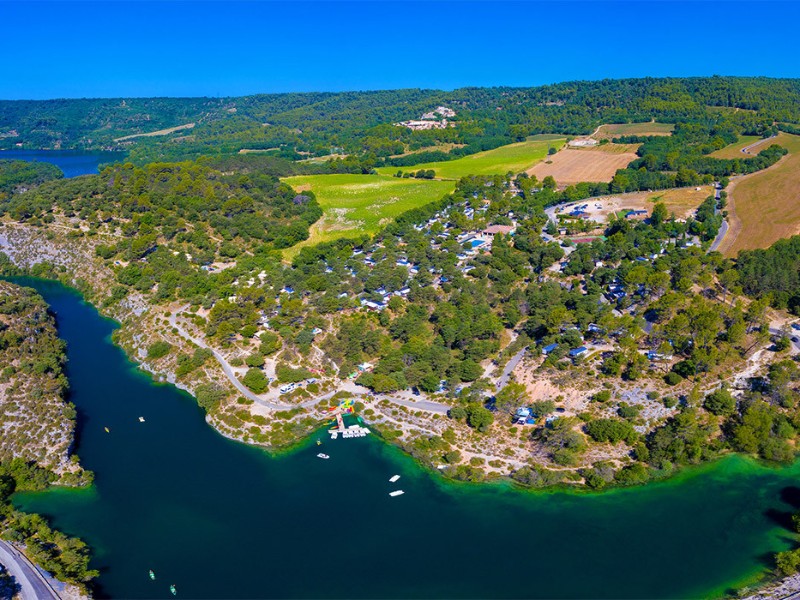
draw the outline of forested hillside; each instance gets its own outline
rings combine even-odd
[[[29,192],[15,195],[0,205],[0,210],[15,219],[52,222],[54,211],[69,217],[78,217],[92,228],[104,224],[113,230],[118,228],[124,238],[113,247],[106,247],[107,256],[119,255],[124,261],[134,261],[158,252],[160,243],[171,242],[184,252],[168,261],[206,265],[217,260],[231,260],[246,250],[286,248],[308,237],[308,227],[322,215],[313,195],[298,194],[272,176],[255,172],[222,172],[204,164],[186,163],[151,163],[142,168],[127,164],[108,167],[98,176],[85,177],[44,184]]]
[[[341,395],[358,397],[365,417],[389,439],[453,477],[472,480],[503,475],[531,485],[576,481],[592,487],[636,483],[735,449],[776,461],[789,461],[800,436],[798,342],[794,342],[787,313],[771,314],[769,307],[798,309],[796,239],[761,253],[743,254],[738,264],[710,251],[724,224],[729,177],[767,169],[787,153],[770,135],[800,120],[797,81],[737,78],[576,82],[530,89],[479,89],[259,96],[182,104],[178,101],[94,102],[92,127],[116,111],[156,110],[163,105],[195,126],[163,136],[125,140],[132,162],[108,166],[98,175],[44,183],[0,200],[9,256],[35,273],[65,278],[124,324],[115,339],[159,378],[189,387],[215,427],[230,437],[274,447],[289,444],[315,427]],[[320,206],[301,178],[294,190],[278,177],[305,172],[352,174],[354,182],[388,161],[444,160],[539,133],[590,134],[602,123],[633,121],[648,124],[660,125],[649,134],[594,141],[595,152],[624,150],[634,160],[607,179],[561,185],[553,176],[537,177],[518,166],[489,174],[464,173],[448,196],[378,221],[368,236],[364,220],[351,229],[353,238],[314,244],[308,230],[321,216]],[[418,131],[392,123],[417,118],[439,105],[456,111],[449,124]],[[737,148],[730,159],[711,154],[743,142],[742,135],[768,138],[751,153]],[[347,204],[330,201],[325,210],[334,226],[352,217]],[[400,198],[379,190],[367,209],[375,212]],[[128,123],[102,121],[116,135],[135,131]],[[45,246],[46,264],[29,250]],[[420,394],[433,410],[426,413],[414,398]],[[242,148],[272,149],[267,153],[237,153]],[[404,177],[395,171],[382,176],[394,182]],[[342,196],[353,195],[355,187],[342,184]],[[543,161],[561,150],[544,148]],[[157,126],[180,125],[161,118]]]
[[[54,480],[59,475],[63,483],[74,484],[81,481],[82,471],[75,460],[70,456],[75,428],[76,409],[64,399],[69,385],[63,367],[65,362],[64,343],[58,338],[54,322],[43,299],[32,290],[0,281],[0,388],[0,461],[4,462],[19,458],[48,470]]]
[[[800,81],[760,78],[711,77],[707,78],[606,80],[593,82],[571,82],[533,88],[464,88],[449,92],[430,90],[255,95],[240,98],[126,99],[27,101],[0,101],[0,148],[10,148],[20,143],[27,148],[128,148],[134,161],[192,158],[204,154],[231,154],[243,149],[260,149],[293,159],[337,153],[366,154],[384,157],[448,142],[467,145],[453,150],[457,155],[494,147],[538,133],[588,134],[601,123],[657,120],[672,123],[707,118],[722,111],[749,132],[763,133],[778,123],[800,123]],[[417,131],[392,125],[397,122],[416,118],[440,104],[456,110],[455,127]],[[118,138],[192,123],[195,128],[166,135],[114,142]]]
[[[0,160],[0,200],[15,192],[25,191],[29,188],[50,180],[63,178],[63,172],[56,166],[50,163],[44,162],[13,160]]]

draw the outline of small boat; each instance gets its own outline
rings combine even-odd
[[[393,483],[399,480],[400,476],[401,475],[394,475],[388,480]]]
[[[397,490],[389,493],[390,497],[394,497],[405,494],[403,490]]]
[[[153,570],[149,570],[149,577],[151,580],[155,580],[155,575]]]
[[[141,416],[138,418],[139,422],[145,422],[145,421],[144,417]]]
[[[104,427],[104,429],[106,433],[110,433],[110,429],[108,427]]]
[[[316,440],[316,445],[318,445],[318,446],[322,444],[321,440],[319,439]]]
[[[316,456],[319,458],[324,459],[328,459],[330,458],[329,455],[322,453],[318,453]]]
[[[170,591],[174,597],[175,596],[177,595],[177,590],[175,585],[173,584],[174,585],[170,585]]]

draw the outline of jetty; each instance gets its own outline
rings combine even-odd
[[[331,409],[333,414],[331,416],[335,418],[336,427],[328,430],[332,439],[336,439],[341,435],[342,438],[353,438],[364,437],[370,433],[369,429],[361,425],[357,424],[346,426],[343,414],[353,414],[353,406],[354,402],[351,398],[340,402],[338,407]],[[358,420],[361,421],[360,417]]]
[[[357,425],[352,425],[346,428],[342,423],[342,426],[338,428],[329,430],[332,439],[337,439],[340,434],[342,438],[355,438],[364,437],[371,432],[368,428]]]

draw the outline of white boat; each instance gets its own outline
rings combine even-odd
[[[398,496],[404,494],[404,491],[402,490],[395,490],[397,491],[393,491],[388,494],[392,497]]]
[[[388,480],[393,483],[399,480],[400,476],[401,475],[394,475]]]
[[[324,459],[328,459],[330,458],[329,455],[322,453],[318,453],[316,456],[319,458]]]
[[[144,417],[140,416],[139,418],[139,422],[145,422],[145,421]]]

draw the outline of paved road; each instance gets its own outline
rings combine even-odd
[[[728,230],[728,223],[726,219],[723,220],[718,233],[708,250],[709,253],[717,250],[719,246],[722,242]],[[721,189],[716,182],[715,185],[715,215],[720,211],[718,207],[721,197]]]
[[[507,385],[511,374],[523,357],[528,348],[526,347],[517,352],[506,364],[496,384],[496,390],[498,391]]]
[[[712,252],[716,251],[722,242],[728,230],[728,224],[727,220],[723,220],[719,230],[718,234],[712,244],[709,248],[708,252]]]
[[[446,415],[451,407],[448,405],[429,400],[417,400],[417,401],[398,398],[396,397],[383,397],[379,396],[378,399],[386,399],[393,403],[415,410],[419,410]]]
[[[310,408],[322,401],[330,398],[338,392],[345,391],[358,396],[364,396],[371,393],[369,389],[350,381],[343,381],[332,391],[299,404],[288,403],[255,394],[251,391],[239,380],[228,361],[218,352],[207,344],[205,340],[194,337],[181,327],[177,320],[176,314],[170,314],[169,319],[170,326],[175,328],[181,336],[199,346],[212,352],[226,376],[241,394],[257,403],[273,410],[287,410],[299,407]],[[398,392],[393,396],[380,396],[378,397],[409,408],[442,414],[447,414],[450,406],[429,400],[416,401],[410,392]],[[176,311],[181,313],[188,305]]]
[[[274,410],[284,410],[294,408],[292,404],[272,401],[257,395],[250,391],[237,377],[231,366],[221,354],[211,347],[202,339],[194,337],[190,334],[178,324],[176,314],[170,314],[169,319],[170,326],[176,329],[181,336],[202,348],[210,350],[215,358],[219,363],[226,376],[241,394],[257,403]],[[183,310],[187,307],[182,307],[178,312]]]
[[[773,134],[773,135],[767,138],[762,139],[741,149],[741,152],[745,154],[753,154],[749,151],[754,147],[759,146],[766,143],[769,140],[777,137],[777,134]]]
[[[14,578],[21,589],[22,600],[59,600],[61,599],[28,559],[12,546],[0,539],[0,561]]]
[[[776,321],[772,321],[769,326],[769,331],[771,335],[778,337],[783,335],[782,324]],[[799,340],[797,342],[791,341],[791,343],[794,350],[800,352],[800,332],[790,328],[789,333],[790,341],[793,337]]]

